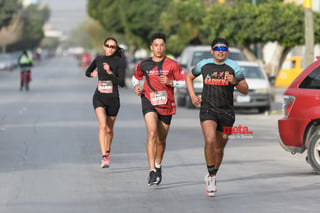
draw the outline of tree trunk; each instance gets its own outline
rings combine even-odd
[[[286,47],[286,48],[282,46],[277,43],[273,51],[271,58],[272,59],[267,62],[266,61],[265,70],[268,76],[271,76],[276,77],[278,74],[282,64],[287,56],[287,54],[291,51],[292,47]]]

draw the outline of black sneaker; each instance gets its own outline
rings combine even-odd
[[[161,166],[160,168],[156,168],[156,182],[157,180],[156,185],[159,185],[161,183],[162,177],[161,170]]]
[[[148,183],[149,186],[156,184],[157,184],[157,179],[158,179],[156,175],[156,171],[153,170],[149,172],[149,176]]]

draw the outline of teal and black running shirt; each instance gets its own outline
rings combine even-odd
[[[223,63],[216,63],[213,58],[205,59],[196,64],[192,70],[192,74],[197,77],[202,74],[203,80],[202,103],[200,108],[205,109],[212,111],[221,112],[229,112],[233,111],[233,96],[234,86],[227,81],[227,77],[229,74],[234,76],[237,81],[240,81],[245,79],[243,74],[240,69],[239,65],[234,61],[230,59],[226,59]]]

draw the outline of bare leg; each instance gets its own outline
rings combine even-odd
[[[159,166],[161,164],[165,150],[166,146],[166,139],[169,129],[170,126],[159,120],[158,121],[157,135],[156,146],[156,162]]]
[[[228,140],[228,137],[224,137],[223,132],[218,131],[216,132],[217,138],[217,140],[215,146],[215,169],[218,170],[220,166],[223,159],[224,151],[225,146]]]
[[[155,158],[156,148],[157,130],[158,117],[156,113],[157,112],[147,112],[144,117],[147,130],[147,142],[146,146],[148,159],[150,171],[151,170],[155,169]]]
[[[217,139],[216,130],[217,126],[216,122],[209,120],[205,120],[207,121],[201,122],[201,125],[203,133],[205,142],[204,151],[206,161],[207,165],[215,165],[215,144]]]
[[[107,144],[106,127],[106,114],[104,108],[100,107],[97,107],[95,111],[96,113],[97,118],[99,123],[99,141],[102,155],[106,155],[105,154],[107,150]]]
[[[106,127],[106,151],[110,151],[114,133],[113,128],[115,123],[116,117],[114,116],[107,116]]]
[[[205,153],[205,157],[207,165],[215,165],[215,166],[216,171],[220,167],[223,157],[224,149],[226,144],[228,140],[228,138],[224,136],[222,132],[216,130],[217,126],[216,122],[215,122],[211,120],[207,120],[203,122],[202,121],[201,125],[204,136],[205,142],[205,147],[204,151]]]

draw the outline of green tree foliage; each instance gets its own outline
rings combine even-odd
[[[313,12],[313,19],[314,33],[315,43],[319,44],[320,42],[320,12]]]
[[[39,44],[39,43],[44,36],[42,28],[43,28],[44,23],[48,20],[49,16],[49,11],[47,7],[39,9],[38,5],[31,5],[22,11],[22,17],[24,17],[23,22],[24,22],[24,26],[23,33],[24,31],[24,36],[23,40],[30,40],[28,41],[35,44],[35,45]],[[30,47],[32,46],[34,45],[30,45]]]
[[[87,8],[89,16],[98,21],[103,27],[107,32],[114,33],[125,34],[126,41],[129,45],[142,46],[149,46],[149,41],[150,35],[155,32],[160,30],[159,22],[160,14],[166,10],[168,3],[172,0],[160,0],[162,1],[154,0],[137,0],[133,1],[129,0],[88,0]]]
[[[204,5],[202,1],[194,0],[176,0],[171,2],[168,8],[169,9],[161,14],[160,24],[164,32],[168,34],[169,38],[167,43],[169,51],[176,55],[180,53],[186,45],[191,44],[201,44],[200,32],[200,28],[202,24],[202,20],[204,15],[205,9]]]
[[[72,30],[70,37],[68,40],[72,41],[73,45],[80,46],[81,46],[88,50],[90,49],[94,49],[97,51],[101,51],[102,49],[103,42],[107,34],[106,30],[97,22],[96,21],[91,19],[87,19],[82,22],[78,27]],[[119,40],[118,38],[118,42],[122,42]]]
[[[19,12],[18,19],[22,26],[22,32],[20,32],[21,36],[15,43],[8,45],[7,49],[10,51],[13,50],[28,49],[32,49],[38,46],[44,37],[43,28],[43,27],[45,23],[49,18],[50,14],[48,7],[45,7],[41,8],[36,4],[32,4],[27,7],[20,10]],[[16,33],[18,32],[13,32]]]
[[[234,45],[245,47],[249,47],[250,44],[257,43],[266,43],[270,41],[276,41],[283,46],[290,48],[294,46],[303,44],[304,40],[304,12],[302,7],[294,4],[272,3],[267,3],[257,6],[247,3],[242,4],[237,4],[236,8],[226,7],[219,5],[212,5],[208,10],[207,15],[204,19],[203,30],[204,34],[211,37],[224,37],[230,41]]]
[[[21,5],[19,2],[19,0],[0,0],[0,29],[9,25],[13,17],[13,15],[17,13],[21,7]]]

